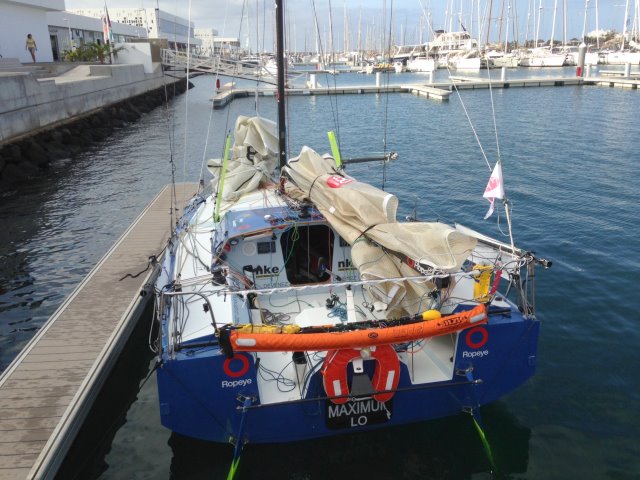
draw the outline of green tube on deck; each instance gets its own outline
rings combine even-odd
[[[337,168],[342,168],[342,162],[339,149],[336,138],[335,134],[332,130],[328,132],[328,137],[330,144],[332,152]]]
[[[220,179],[218,183],[218,189],[216,201],[216,209],[214,219],[217,223],[220,219],[219,213],[221,204],[225,178],[226,174],[228,158],[230,150],[231,142],[231,136],[232,135],[228,134],[226,139],[225,150],[223,160],[222,169],[220,175]]]

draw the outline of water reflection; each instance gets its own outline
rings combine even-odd
[[[318,440],[274,445],[247,445],[241,459],[237,479],[306,479],[329,478],[406,479],[447,479],[468,478],[473,475],[483,473],[489,474],[491,467],[470,416],[463,414],[454,417],[399,427]],[[493,478],[506,478],[514,474],[527,472],[530,429],[521,425],[501,402],[482,409],[486,431],[498,470]],[[173,433],[168,441],[173,453],[171,464],[171,478],[175,480],[223,478],[227,474],[233,451],[232,446],[199,441]]]

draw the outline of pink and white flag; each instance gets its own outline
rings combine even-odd
[[[104,7],[104,12],[101,17],[103,29],[103,39],[105,44],[110,43],[108,44],[113,44],[113,37],[112,26],[108,12],[107,7],[106,0]]]
[[[496,198],[500,199],[504,199],[504,190],[502,170],[500,162],[497,162],[491,175],[485,190],[483,197],[488,199],[490,203],[490,206],[488,211],[484,218],[485,219],[489,218],[492,214],[494,210],[494,201]]]

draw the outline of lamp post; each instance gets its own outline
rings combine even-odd
[[[68,32],[69,33],[70,49],[73,50],[73,41],[72,32],[70,26],[70,21],[68,18],[64,18],[63,21],[67,22]]]

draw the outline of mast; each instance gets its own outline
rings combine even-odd
[[[567,0],[563,0],[563,45],[566,46],[567,44]]]
[[[556,18],[557,6],[557,1],[559,0],[555,0],[554,3],[553,17],[552,24],[552,30],[550,42],[550,50],[552,53],[554,39],[555,31]]]
[[[504,53],[506,54],[508,53],[509,37],[509,26],[511,10],[511,5],[510,0],[508,0],[507,5],[507,18],[506,25],[505,42]]]
[[[600,49],[600,45],[599,41],[600,37],[599,26],[599,13],[598,0],[595,0],[596,20],[596,49],[598,50]]]
[[[542,0],[539,0],[539,10],[537,18],[536,31],[535,35],[536,35],[535,41],[535,45],[536,49],[538,47],[538,43],[540,26],[540,20],[542,13]]]
[[[285,98],[285,60],[284,37],[284,0],[275,0],[276,18],[276,32],[277,50],[276,54],[277,68],[277,92],[278,114],[278,127],[279,149],[278,157],[280,170],[286,165],[286,121]]]
[[[585,0],[585,4],[584,19],[583,24],[582,37],[581,37],[583,42],[586,42],[586,36],[587,20],[588,10],[589,0]]]
[[[629,0],[626,0],[625,7],[625,13],[623,26],[622,41],[620,49],[620,51],[623,51],[625,47],[625,44],[627,32],[628,15],[629,5]]]

